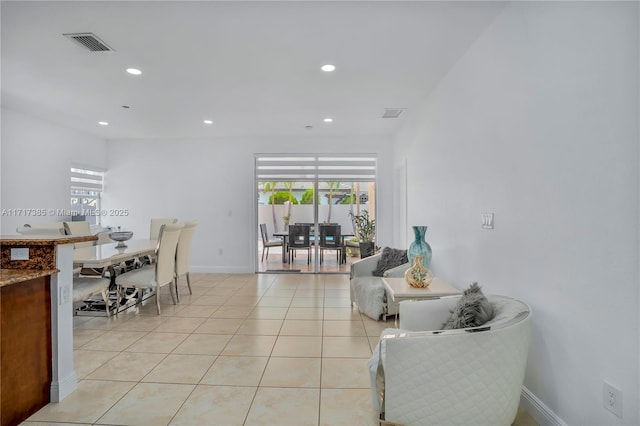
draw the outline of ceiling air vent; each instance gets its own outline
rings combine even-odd
[[[383,113],[382,118],[398,118],[402,113],[405,109],[406,108],[385,108],[385,112]]]
[[[62,35],[78,43],[93,52],[98,52],[113,51],[115,50],[111,48],[94,34],[92,33],[68,33]]]

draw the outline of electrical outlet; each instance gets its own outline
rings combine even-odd
[[[481,220],[482,228],[485,229],[493,229],[494,227],[494,214],[492,213],[481,213]]]
[[[605,408],[620,418],[622,418],[622,392],[606,382],[604,382],[603,389],[603,403]]]

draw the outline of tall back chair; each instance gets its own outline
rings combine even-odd
[[[291,257],[291,261],[292,261],[296,251],[299,250],[308,250],[308,264],[310,264],[311,257],[310,232],[310,225],[290,225],[288,235],[288,249],[290,252]]]
[[[341,230],[341,226],[333,224],[328,225],[320,224],[320,241],[319,245],[320,249],[320,263],[324,262],[323,261],[323,252],[326,250],[336,250],[336,252],[338,263],[340,263],[341,256],[343,248],[342,249]]]
[[[152,218],[150,224],[150,240],[158,240],[160,232],[162,225],[169,224],[173,224],[177,223],[177,218]]]
[[[267,225],[263,223],[264,224],[260,224],[260,229],[263,247],[262,252],[262,256],[261,261],[264,261],[265,249],[268,259],[268,253],[269,247],[283,246],[283,241],[281,240],[277,241],[273,240],[269,240],[268,236]]]
[[[177,223],[177,218],[152,218],[150,222],[150,240],[158,240],[160,232],[161,227],[166,224],[173,224]],[[155,255],[149,255],[140,259],[142,263],[147,264],[152,264],[155,260]]]
[[[72,221],[70,222],[63,222],[63,226],[66,234],[74,236],[92,236],[89,223],[86,221]],[[94,245],[94,241],[83,242],[75,243],[73,247],[78,248],[85,247]]]
[[[158,316],[160,313],[160,288],[168,284],[169,286],[173,302],[176,305],[176,299],[173,286],[175,273],[176,253],[178,243],[181,230],[184,226],[181,224],[167,224],[162,226],[160,230],[158,248],[156,254],[157,261],[154,266],[147,266],[143,268],[123,274],[117,277],[119,286],[126,288],[136,288],[139,294],[138,303],[141,303],[144,290],[155,290],[157,309]]]
[[[33,228],[29,226],[24,226],[22,227],[18,227],[16,230],[17,233],[23,235],[28,235],[51,236],[61,236],[65,235],[65,231],[64,231],[63,227],[57,228]]]
[[[191,221],[189,222],[185,222],[180,234],[177,248],[175,268],[175,278],[176,296],[179,303],[178,280],[185,275],[190,295],[192,291],[190,283],[190,276],[189,271],[191,246],[195,229],[197,225],[197,221]]]

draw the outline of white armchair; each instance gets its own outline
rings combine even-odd
[[[488,299],[493,306],[496,314],[492,320],[479,327],[453,330],[439,330],[459,296],[430,300],[402,302],[401,329],[386,329],[370,362],[374,408],[378,410],[383,421],[407,425],[442,424],[453,425],[511,425],[517,413],[530,341],[530,309],[525,303],[508,297],[488,295]],[[429,331],[412,331],[408,330],[433,330]]]
[[[371,318],[377,320],[381,318],[386,319],[387,316],[398,314],[398,304],[392,302],[385,288],[381,277],[373,276],[373,272],[376,268],[382,254],[377,254],[357,261],[351,264],[350,277],[350,290],[351,306],[355,303],[360,311]],[[406,270],[410,265],[406,263],[397,267],[385,271],[384,277],[403,277]]]

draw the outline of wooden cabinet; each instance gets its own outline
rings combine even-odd
[[[1,426],[18,424],[49,402],[52,376],[52,364],[50,276],[44,276],[0,287],[0,422]]]

